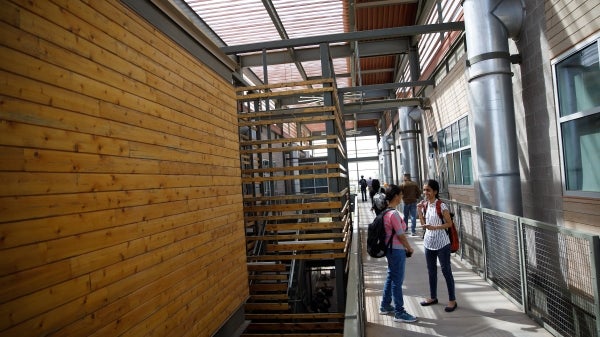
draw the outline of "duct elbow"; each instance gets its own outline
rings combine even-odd
[[[519,38],[523,24],[525,15],[525,5],[523,0],[501,0],[491,13],[500,21],[507,31],[507,36],[515,40]]]
[[[423,110],[419,107],[415,107],[410,111],[408,115],[413,121],[418,123],[421,122]]]

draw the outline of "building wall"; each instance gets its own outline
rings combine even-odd
[[[248,295],[235,94],[232,86],[117,1],[1,1],[0,19],[0,237],[0,335],[11,336],[55,335],[82,336],[154,335],[159,336],[211,336],[242,305]]]
[[[596,1],[558,0],[550,1],[546,0],[544,4],[545,16],[545,35],[547,39],[548,51],[548,62],[552,61],[557,57],[584,42],[591,37],[600,32],[600,4]],[[562,222],[565,226],[597,233],[600,233],[600,198],[590,198],[563,196],[559,202],[563,211]],[[556,118],[556,113],[554,109],[552,118]],[[554,108],[553,99],[551,103]]]
[[[556,112],[551,61],[558,56],[600,31],[600,3],[587,1],[563,0],[542,1],[525,0],[526,16],[522,32],[518,39],[509,41],[510,54],[521,54],[522,63],[512,65],[515,112],[522,185],[524,216],[529,218],[597,233],[600,232],[600,199],[564,196]],[[431,110],[425,112],[424,137],[434,134],[465,114],[470,114],[468,103],[468,86],[465,74],[465,61],[463,55],[434,88],[429,88],[425,95],[430,99]],[[470,118],[471,143],[473,150],[473,169],[475,182],[473,186],[449,186],[450,199],[478,205],[477,168],[475,152],[474,131]]]
[[[526,1],[526,18],[519,38],[515,41],[510,41],[511,54],[521,54],[522,62],[512,66],[513,74],[513,88],[520,159],[524,216],[549,223],[556,223],[562,216],[562,207],[561,203],[562,189],[560,170],[560,161],[558,149],[558,136],[554,103],[550,57],[545,36],[545,11],[543,3],[536,1]]]
[[[554,58],[595,33],[600,29],[600,4],[596,1],[570,0],[547,0],[543,2],[545,14],[545,29],[544,34],[547,40],[547,44],[549,49],[549,57]],[[537,5],[540,7],[543,5],[538,1],[528,0],[527,3],[528,8]],[[539,8],[540,13],[542,8]]]
[[[438,83],[436,87],[426,94],[430,100],[431,110],[426,110],[424,116],[424,122],[426,133],[425,138],[431,135],[437,140],[437,132],[442,129],[455,122],[464,116],[470,116],[470,110],[468,98],[468,87],[465,64],[466,54],[463,54],[454,64]],[[463,186],[457,185],[450,185],[448,189],[452,200],[468,204],[479,204],[479,198],[476,187],[477,182],[476,184]],[[430,165],[433,163],[436,167],[436,171],[445,170],[436,150],[435,156],[435,160],[429,160]],[[472,150],[474,150],[474,144],[475,140],[472,119],[469,117],[469,126],[471,137]],[[474,155],[473,170],[475,178],[476,176],[476,159]],[[439,180],[441,177],[433,177]]]
[[[517,41],[511,43],[511,53],[520,53],[523,60],[521,64],[512,66],[515,76],[513,81],[517,119],[517,128],[520,142],[522,186],[525,216],[542,221],[595,232],[600,232],[600,200],[592,198],[573,198],[564,196],[559,145],[560,133],[558,129],[553,79],[551,62],[559,55],[572,48],[596,32],[600,30],[600,4],[586,1],[548,1],[542,2],[529,0],[525,2],[527,15],[521,35]]]

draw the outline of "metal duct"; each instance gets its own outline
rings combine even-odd
[[[477,165],[480,190],[480,203],[482,207],[516,215],[522,215],[522,201],[512,87],[508,38],[518,36],[524,15],[524,7],[521,0],[464,0],[463,6],[467,46],[469,89],[469,98],[475,130]]]
[[[393,183],[392,164],[392,153],[391,146],[393,143],[393,135],[389,135],[381,138],[381,142],[383,159],[382,165],[383,164],[383,177],[381,183],[383,187],[383,183]]]
[[[420,181],[419,176],[420,176],[419,169],[419,161],[417,148],[418,144],[418,138],[417,136],[418,132],[415,121],[411,117],[411,111],[415,117],[414,111],[417,107],[400,107],[398,110],[399,115],[398,128],[398,132],[401,149],[401,158],[402,170],[401,174],[410,173],[413,178],[412,181]]]

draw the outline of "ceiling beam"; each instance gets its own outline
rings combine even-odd
[[[374,30],[335,34],[320,36],[281,40],[222,47],[220,50],[226,54],[233,54],[253,52],[265,50],[289,48],[314,45],[318,45],[322,43],[327,43],[346,42],[362,40],[389,38],[406,37],[423,34],[450,31],[464,31],[464,22],[449,22],[437,24],[407,26]]]
[[[407,53],[409,48],[409,38],[399,38],[399,39],[380,41],[360,42],[358,47],[360,52],[360,57],[366,57],[388,55],[403,53]],[[300,62],[315,61],[320,60],[320,47],[307,48],[294,50],[295,60],[288,51],[273,51],[267,53],[267,65],[286,64],[292,63],[296,61]],[[330,46],[330,54],[333,59],[351,57],[354,52],[350,45],[338,45]],[[257,54],[241,55],[239,58],[241,67],[253,67],[262,66],[262,53],[255,53]]]
[[[385,6],[401,4],[407,4],[416,3],[419,1],[417,0],[380,0],[382,1],[377,1],[361,3],[355,5],[356,8],[368,8],[381,6]]]
[[[417,98],[390,99],[374,101],[368,101],[357,103],[347,103],[342,106],[342,114],[347,115],[359,114],[362,117],[358,119],[369,119],[367,114],[374,112],[382,112],[388,110],[396,109],[402,106],[417,106],[421,103],[422,99],[417,97]]]
[[[395,70],[395,68],[379,68],[379,69],[361,70],[361,74],[372,74],[388,72],[394,72]]]
[[[266,10],[270,17],[273,24],[278,32],[280,36],[283,40],[288,40],[289,37],[281,20],[271,0],[262,0],[263,4]],[[293,61],[301,77],[305,80],[307,80],[307,75],[305,70],[301,63],[298,61],[293,48],[288,48],[288,53]]]
[[[400,82],[393,83],[389,83],[373,85],[369,85],[354,87],[337,88],[338,93],[353,92],[360,92],[385,89],[389,90],[396,89],[403,87],[415,87],[432,85],[436,84],[434,80],[424,80],[420,81]]]

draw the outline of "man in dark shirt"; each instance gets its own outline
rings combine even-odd
[[[412,222],[410,229],[412,236],[416,236],[416,211],[417,201],[421,194],[421,190],[417,183],[411,180],[410,173],[404,173],[404,181],[401,186],[402,194],[402,198],[404,205],[403,209],[404,219],[407,225],[409,224],[409,215]]]
[[[360,178],[359,183],[361,191],[362,201],[367,201],[367,188],[368,186],[367,181],[361,174],[361,180]]]

